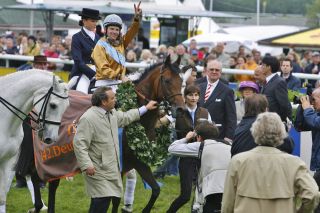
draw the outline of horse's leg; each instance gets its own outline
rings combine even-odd
[[[34,201],[35,213],[40,212],[43,206],[43,203],[41,197],[40,186],[39,188],[40,179],[37,173],[35,171],[31,176],[31,180],[33,185],[34,195]],[[28,189],[29,187],[31,188],[28,183]]]
[[[133,155],[133,153],[127,153],[125,160],[125,164],[127,164],[126,168],[131,168],[131,167],[135,168],[142,178],[152,189],[152,193],[149,201],[146,206],[143,210],[142,212],[145,213],[149,213],[151,210],[154,204],[160,193],[160,188],[155,179],[149,166],[137,159],[136,156]]]
[[[6,211],[6,197],[11,185],[12,181],[14,177],[15,173],[12,169],[15,162],[16,162],[16,157],[18,156],[14,156],[6,162],[1,165],[0,166],[0,213],[5,213]]]
[[[55,199],[56,191],[59,185],[60,181],[60,179],[56,179],[58,180],[55,180],[51,182],[49,182],[49,190],[48,207],[48,213],[54,213],[55,211]]]

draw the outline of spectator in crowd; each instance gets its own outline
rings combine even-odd
[[[184,45],[182,44],[178,44],[176,48],[176,53],[173,57],[173,61],[176,61],[179,56],[181,58],[180,65],[185,66],[190,65],[191,63],[191,59],[189,54],[187,52],[186,54],[186,49]]]
[[[157,48],[156,54],[157,60],[157,61],[162,62],[163,62],[163,61],[167,56],[167,49],[166,45],[162,44]]]
[[[140,65],[149,65],[149,66],[153,64],[154,64],[155,60],[154,61],[154,57],[153,55],[149,49],[143,49],[141,53],[140,59],[139,62],[140,60]],[[139,71],[143,72],[146,69],[144,68],[139,68]]]
[[[237,64],[237,57],[233,56],[231,56],[229,60],[229,68],[231,69],[235,69]]]
[[[198,54],[197,57],[200,62],[204,57],[204,54],[202,52],[201,53],[197,47],[197,41],[194,39],[193,39],[190,41],[188,53],[191,57],[192,53],[193,52],[191,51],[196,50]],[[195,51],[194,52],[195,54]]]
[[[122,127],[127,125],[138,119],[149,110],[155,109],[157,102],[151,101],[145,106],[143,106],[138,109],[133,109],[126,112],[116,111],[114,108],[116,101],[115,94],[110,87],[103,86],[95,90],[92,97],[92,107],[87,110],[81,117],[79,121],[74,139],[74,150],[80,168],[83,173],[86,184],[87,193],[91,198],[89,213],[106,213],[108,209],[111,199],[119,204],[122,193],[122,182],[120,170],[119,148],[118,135],[118,127]]]
[[[199,51],[194,49],[194,50],[191,51],[191,57],[192,65],[196,66],[197,65],[201,65],[201,62],[198,55]]]
[[[234,156],[231,160],[225,182],[222,205],[222,213],[243,212],[266,212],[281,213],[285,211],[287,213],[304,212],[312,212],[317,205],[319,200],[319,188],[307,169],[305,164],[299,157],[287,154],[275,148],[283,143],[283,140],[286,136],[286,132],[283,124],[279,116],[275,113],[266,112],[259,115],[251,127],[251,131],[255,142],[258,146],[251,150]],[[301,207],[297,212],[297,206]]]
[[[142,42],[142,49],[150,49],[149,39],[145,37],[143,28],[139,28],[138,33],[137,40],[140,42]]]
[[[28,49],[27,50],[28,46],[28,36],[24,35],[19,35],[19,37],[17,39],[17,46],[19,50],[19,54],[22,55],[27,55]]]
[[[96,27],[97,22],[101,19],[100,15],[98,10],[91,9],[87,8],[83,8],[81,15],[80,13],[81,19],[79,22],[79,26],[81,26],[81,30],[77,33],[73,35],[72,40],[71,47],[72,57],[74,61],[74,64],[72,68],[71,73],[69,78],[77,83],[72,88],[87,94],[89,89],[90,81],[92,81],[96,73],[95,74],[96,69],[93,61],[91,57],[92,51],[100,37],[94,32]]]
[[[100,36],[98,37],[103,37],[104,35],[102,31],[102,28],[100,24],[96,25],[96,33]]]
[[[313,52],[312,55],[312,63],[307,66],[304,71],[305,73],[314,74],[318,75],[320,70],[320,64],[319,66],[320,60],[320,53],[318,52]],[[310,82],[314,88],[315,87],[316,81],[317,80],[309,80],[309,84]]]
[[[235,106],[234,95],[233,90],[219,80],[221,76],[222,68],[222,63],[216,60],[210,60],[207,64],[207,82],[199,83],[200,91],[200,98],[199,102],[201,107],[208,109],[212,119],[217,125],[219,128],[219,139],[223,139],[229,142],[231,142],[233,138],[235,128],[237,123],[236,118],[236,111]]]
[[[300,63],[301,63],[301,66],[303,70],[310,64],[313,62],[311,60],[312,56],[312,52],[310,50],[306,50],[305,52],[304,50],[303,57]]]
[[[245,106],[244,108],[245,99],[252,96],[253,94],[258,93],[259,93],[259,88],[257,84],[251,81],[244,81],[239,84],[239,91],[241,96],[240,99],[235,102],[237,118],[237,123],[239,123],[244,115],[245,113]]]
[[[239,56],[237,59],[236,69],[240,69],[244,70],[247,69],[246,64],[246,58],[243,56]]]
[[[224,52],[225,44],[222,42],[218,42],[211,52],[216,55],[217,58],[216,59],[222,63],[222,67],[225,68],[229,68],[229,60],[230,56]]]
[[[269,105],[269,112],[275,112],[281,117],[282,121],[287,122],[287,118],[291,120],[292,118],[292,109],[291,104],[288,98],[288,92],[286,83],[284,79],[280,77],[277,73],[279,70],[280,65],[278,59],[272,56],[265,56],[262,61],[262,66],[261,64],[263,74],[266,76],[266,83],[261,90],[261,94],[266,95]]]
[[[95,86],[98,87],[105,85],[128,81],[128,78],[124,75],[126,74],[125,61],[125,50],[130,42],[131,42],[138,32],[142,15],[142,11],[140,8],[140,2],[137,7],[134,5],[135,14],[133,20],[132,24],[128,30],[123,36],[120,32],[122,28],[122,19],[118,15],[114,14],[108,15],[105,19],[103,23],[105,30],[106,36],[100,39],[96,46],[94,48],[92,55],[96,68],[96,81]],[[117,85],[113,86],[114,92],[117,88]]]
[[[289,89],[295,91],[299,91],[299,90],[301,86],[301,80],[296,77],[292,75],[292,68],[293,70],[292,61],[289,59],[285,59],[281,61],[281,74],[280,76],[285,79],[285,80],[287,84],[287,89]]]
[[[50,44],[49,48],[48,49],[44,51],[44,55],[49,58],[58,58],[59,56],[58,52],[57,51],[57,46],[54,44]],[[48,65],[48,70],[52,70],[50,71],[56,70],[57,66],[56,63],[50,62]]]
[[[4,52],[2,53],[8,54],[12,54],[14,55],[19,53],[19,51],[17,47],[17,46],[14,45],[14,40],[12,36],[7,36],[6,38]]]
[[[186,136],[179,140],[174,141],[169,147],[168,151],[173,154],[182,157],[191,157],[195,159],[199,158],[201,167],[198,173],[198,183],[196,193],[199,193],[197,197],[202,197],[198,200],[203,207],[201,212],[205,213],[220,212],[221,207],[222,195],[224,187],[224,183],[230,159],[230,146],[215,140],[219,136],[218,128],[213,124],[207,121],[202,121],[195,127],[195,131],[191,131],[186,134]]]
[[[126,54],[126,62],[132,63],[136,63],[137,62],[137,58],[136,54],[133,50],[129,50]],[[128,73],[132,73],[138,70],[135,68],[129,68],[128,66],[127,71]]]
[[[238,49],[238,52],[237,57],[241,57],[239,56],[245,57],[246,56],[245,47],[244,45],[240,45]]]
[[[266,84],[266,76],[263,72],[262,66],[258,66],[254,71],[254,73],[253,77],[255,81],[259,87],[259,91],[261,91],[262,87]]]
[[[198,106],[199,97],[200,93],[200,89],[196,86],[192,84],[186,87],[184,91],[184,95],[186,104],[186,109],[182,110],[177,113],[175,127],[177,135],[177,139],[183,139],[189,131],[193,131],[198,124],[200,119],[212,120],[211,119],[207,109]],[[176,212],[185,204],[189,201],[191,196],[192,190],[193,181],[197,175],[196,171],[196,167],[198,160],[192,157],[181,157],[179,163],[180,187],[180,194],[172,203],[166,213],[171,213]]]
[[[198,78],[195,80],[195,84],[199,85],[200,84],[208,81],[207,78],[208,78],[207,75],[208,71],[207,66],[208,62],[211,61],[216,60],[216,59],[215,55],[211,54],[204,60],[204,64],[202,74],[201,72],[202,77]],[[227,85],[228,85],[229,82],[223,78],[221,76],[219,80],[223,83]]]
[[[231,156],[235,155],[242,152],[248,151],[256,147],[258,145],[254,141],[250,129],[253,123],[256,119],[259,114],[267,111],[268,105],[267,99],[264,95],[258,94],[253,94],[245,99],[245,113],[243,118],[237,126],[235,131],[235,135],[231,150]],[[284,139],[284,143],[278,147],[282,151],[286,152],[290,154],[293,152],[294,146],[294,140],[289,136]]]
[[[40,53],[40,47],[35,36],[31,35],[29,37],[28,35],[27,51],[25,53],[26,55],[31,56],[39,55]]]
[[[248,70],[255,70],[258,65],[255,62],[253,58],[251,53],[248,53],[245,58],[241,57],[238,58],[239,65],[238,63],[238,65],[239,69]],[[235,79],[239,82],[246,81],[252,81],[253,79],[254,78],[250,75],[242,74],[238,74],[234,75]],[[245,62],[245,64],[242,63]]]
[[[303,129],[303,131],[306,130],[310,130],[311,128],[312,134],[312,150],[311,157],[310,170],[314,172],[315,172],[314,178],[315,178],[319,187],[320,187],[320,153],[319,155],[320,147],[320,118],[319,114],[320,110],[320,88],[316,88],[313,92],[311,97],[307,96],[303,96],[300,98],[303,110],[303,116],[304,120],[303,121],[309,129]],[[318,209],[317,213],[320,212],[320,209]],[[298,112],[297,115],[298,117]]]
[[[253,49],[252,52],[253,57],[256,64],[259,65],[260,64],[262,59],[261,58],[261,52],[255,49]]]
[[[300,65],[300,60],[298,56],[294,51],[290,51],[287,56],[287,58],[291,60],[292,62],[292,71],[290,72],[295,73],[302,73],[303,71],[303,70]]]

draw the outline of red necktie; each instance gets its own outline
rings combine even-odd
[[[205,95],[204,101],[206,102],[207,101],[209,97],[211,92],[212,84],[208,84]]]

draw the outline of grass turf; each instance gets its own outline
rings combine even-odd
[[[83,179],[81,175],[76,175],[71,183],[63,178],[57,191],[56,200],[56,213],[87,213],[89,208],[90,198],[86,196]],[[159,179],[158,181],[164,184],[161,188],[161,193],[152,210],[155,213],[164,213],[169,207],[172,201],[178,196],[180,188],[179,185],[179,177],[173,176],[167,176],[163,179]],[[19,189],[12,187],[9,192],[7,200],[7,213],[26,213],[28,209],[33,208],[30,194],[27,188]],[[134,212],[142,212],[143,207],[145,206],[149,199],[152,191],[144,189],[144,187],[140,177],[137,179],[137,184],[135,192],[134,208]],[[47,206],[48,190],[48,184],[46,188],[41,190],[42,197]],[[181,213],[186,213],[190,212],[191,200],[178,212]],[[14,182],[11,186],[15,186]],[[111,208],[109,207],[109,213]]]

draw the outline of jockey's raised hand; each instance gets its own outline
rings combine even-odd
[[[141,1],[139,1],[138,5],[134,4],[134,9],[135,13],[134,18],[136,21],[140,21],[142,17],[142,9],[140,7]]]

